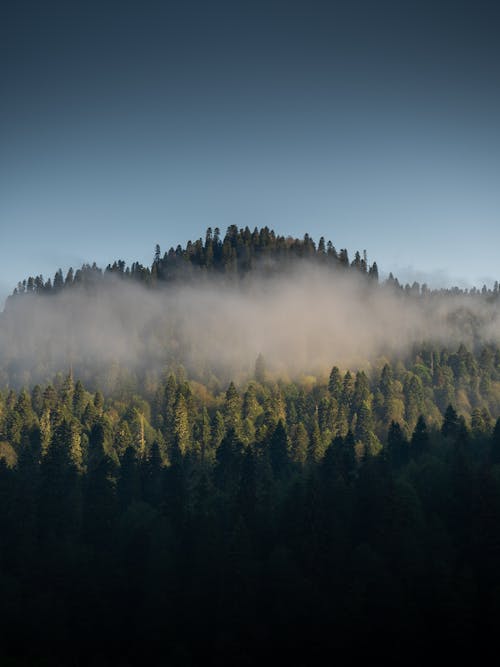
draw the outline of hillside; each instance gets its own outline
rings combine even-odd
[[[157,255],[149,268],[117,262],[103,271],[89,266],[45,282],[39,277],[20,284],[0,319],[0,622],[4,639],[0,655],[50,656],[50,664],[67,664],[67,646],[75,646],[82,665],[102,645],[103,660],[139,665],[153,648],[169,664],[260,664],[270,650],[290,661],[317,660],[324,649],[349,650],[353,656],[383,652],[389,627],[392,647],[440,647],[459,652],[484,639],[499,620],[500,468],[500,350],[497,332],[498,290],[438,291],[378,279],[378,270],[358,254],[352,263],[329,243],[281,238],[266,230],[253,233],[231,227],[224,239],[207,232],[207,241]]]

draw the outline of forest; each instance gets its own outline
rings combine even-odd
[[[2,664],[143,664],[150,651],[159,656],[152,665],[255,665],[274,654],[292,664],[314,664],[326,650],[331,656],[372,657],[391,652],[463,655],[494,639],[500,619],[500,334],[497,327],[499,288],[431,290],[425,285],[402,285],[392,276],[381,282],[377,265],[358,251],[353,260],[330,242],[280,237],[267,228],[252,231],[230,227],[224,237],[209,228],[205,239],[162,253],[157,245],[151,267],[117,261],[103,270],[89,264],[48,280],[32,276],[19,283],[0,317],[0,631]],[[286,331],[270,346],[277,322],[248,304],[266,299],[263,285],[269,285],[303,320],[307,302],[316,296],[320,307],[285,355],[280,351],[294,331]],[[215,284],[217,300],[187,303],[187,295]],[[112,327],[103,315],[110,309],[107,291],[124,305]],[[196,336],[182,323],[197,313]],[[294,282],[294,273],[307,267],[307,282]],[[72,303],[84,314],[72,329]],[[299,347],[312,341],[311,351],[297,362]],[[243,333],[257,316],[259,325],[248,339]],[[328,299],[333,292],[337,309],[330,319]],[[237,319],[231,320],[238,300],[245,303]],[[219,309],[219,300],[230,302],[229,310]],[[141,301],[155,314],[148,320]],[[283,297],[284,284],[291,286],[291,296]]]

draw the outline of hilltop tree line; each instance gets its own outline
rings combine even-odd
[[[337,250],[331,241],[321,237],[317,243],[306,233],[302,239],[277,234],[267,227],[250,229],[230,225],[223,237],[218,229],[207,228],[205,239],[189,240],[184,248],[180,244],[162,254],[160,244],[156,245],[151,266],[145,266],[135,261],[129,267],[124,260],[117,260],[102,269],[95,263],[83,265],[77,269],[69,268],[65,276],[60,268],[52,278],[45,279],[42,275],[28,277],[18,283],[9,299],[21,294],[54,294],[69,286],[94,286],[108,275],[132,280],[149,287],[176,282],[198,280],[210,274],[226,275],[230,277],[242,277],[257,270],[266,275],[282,271],[303,261],[334,269],[349,269],[366,276],[375,283],[379,283],[379,269],[375,261],[370,265],[365,252],[356,251],[351,261],[346,248]],[[428,296],[432,294],[446,294],[496,297],[500,293],[498,280],[490,289],[484,284],[480,290],[475,287],[463,289],[457,287],[432,290],[426,285],[417,282],[402,284],[390,273],[384,285],[412,296]]]
[[[362,255],[357,250],[354,259],[350,262],[347,249],[336,250],[333,244],[321,237],[317,245],[307,232],[302,239],[282,236],[265,227],[251,231],[248,227],[241,229],[231,224],[223,238],[218,228],[208,228],[204,240],[188,241],[184,248],[180,245],[170,249],[162,255],[160,246],[156,244],[154,256],[151,266],[147,267],[138,262],[133,262],[129,268],[123,260],[118,260],[107,266],[104,271],[95,264],[86,264],[76,271],[71,267],[64,276],[60,268],[52,278],[44,279],[42,275],[29,277],[17,284],[13,296],[25,293],[56,293],[67,287],[81,285],[94,285],[107,275],[134,280],[146,286],[154,286],[165,283],[199,279],[208,274],[222,274],[241,277],[255,270],[271,273],[285,268],[303,260],[334,268],[353,269],[378,281],[378,268],[375,261],[370,267],[365,251]]]

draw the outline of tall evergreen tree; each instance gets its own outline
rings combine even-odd
[[[460,430],[460,422],[457,414],[455,410],[451,404],[449,404],[445,411],[441,432],[443,436],[453,438],[457,436]]]
[[[288,438],[284,423],[280,420],[271,436],[269,444],[269,451],[271,464],[275,478],[277,479],[281,479],[285,473],[288,465]]]
[[[409,448],[408,443],[405,439],[399,423],[392,421],[388,432],[387,441],[387,457],[393,467],[398,468],[406,464],[409,459]],[[412,447],[416,446],[418,451],[420,448],[421,442],[413,441]],[[419,424],[419,432],[421,435],[423,425]]]
[[[417,458],[428,451],[429,447],[429,436],[426,422],[422,414],[420,415],[412,435],[410,446],[410,450],[411,456]]]

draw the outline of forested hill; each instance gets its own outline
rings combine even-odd
[[[217,233],[161,256],[159,247],[150,268],[116,262],[104,271],[88,266],[46,282],[40,277],[22,282],[0,318],[0,664],[76,664],[98,664],[261,665],[274,653],[290,664],[319,664],[320,656],[380,652],[404,655],[418,647],[435,657],[437,644],[455,655],[495,637],[500,620],[500,331],[498,285],[492,290],[430,292],[418,285],[402,287],[393,279],[380,286],[376,266],[357,253],[353,262],[323,241],[285,239],[266,229],[252,233],[231,227],[223,241]],[[144,658],[153,646],[160,654],[155,662]],[[10,661],[24,652],[26,662]]]
[[[307,233],[302,239],[281,236],[266,227],[252,231],[231,226],[222,238],[218,229],[208,229],[204,238],[162,253],[158,245],[150,267],[135,262],[129,267],[120,259],[102,270],[94,264],[57,272],[52,280],[32,276],[19,283],[0,318],[0,386],[18,388],[50,383],[58,372],[67,373],[70,367],[89,387],[110,391],[113,387],[128,385],[132,393],[145,383],[156,384],[182,364],[190,378],[221,392],[231,380],[241,384],[251,379],[256,358],[262,353],[273,378],[325,377],[335,364],[343,371],[365,369],[374,380],[386,362],[403,364],[408,371],[421,359],[420,349],[434,349],[427,371],[434,379],[439,367],[435,360],[471,354],[477,367],[484,355],[496,354],[500,328],[500,293],[496,282],[492,289],[429,290],[425,284],[402,285],[392,275],[380,284],[376,261],[369,265],[366,254],[357,252],[351,262],[346,249],[336,250],[332,242],[321,238],[317,245]],[[470,415],[475,400],[475,385],[460,406]],[[433,379],[433,392],[441,385]],[[478,377],[476,370],[467,376]]]
[[[302,239],[277,234],[267,227],[256,228],[252,231],[247,227],[240,229],[235,225],[231,225],[223,238],[219,229],[207,229],[204,240],[188,241],[184,247],[179,245],[162,254],[160,245],[156,245],[151,265],[145,266],[136,261],[129,266],[122,260],[117,260],[102,269],[96,263],[83,265],[76,270],[71,266],[64,276],[62,269],[57,270],[53,278],[44,279],[43,275],[31,276],[18,282],[13,291],[13,296],[25,293],[52,294],[71,286],[94,285],[107,276],[115,276],[150,287],[173,282],[191,282],[212,274],[233,277],[242,277],[256,271],[268,276],[299,266],[306,260],[309,265],[339,270],[351,270],[360,275],[365,275],[377,284],[379,280],[379,269],[376,262],[369,264],[366,251],[355,251],[352,261],[346,248],[338,250],[331,241],[321,237],[317,243],[306,233]],[[443,288],[432,291],[439,294],[461,294],[495,296],[499,295],[499,284],[497,280],[492,287],[461,289],[455,287]],[[428,295],[431,291],[425,283],[401,284],[391,272],[384,283],[411,295]]]
[[[104,271],[95,264],[87,264],[76,270],[70,268],[65,277],[60,269],[55,273],[54,278],[45,280],[41,275],[20,281],[13,294],[56,292],[67,286],[82,284],[95,284],[104,275],[112,275],[133,280],[148,286],[175,281],[186,281],[207,274],[224,274],[230,276],[242,276],[258,269],[269,274],[299,264],[301,259],[320,266],[357,270],[378,281],[378,270],[376,262],[369,266],[365,251],[362,257],[357,250],[351,263],[346,249],[336,250],[331,241],[326,242],[322,236],[317,244],[306,232],[303,239],[281,236],[266,227],[252,231],[247,227],[241,230],[232,224],[222,238],[218,228],[208,228],[204,240],[188,241],[184,248],[180,245],[171,248],[162,255],[160,245],[156,246],[151,266],[147,267],[135,261],[129,268],[122,259],[108,265]]]

